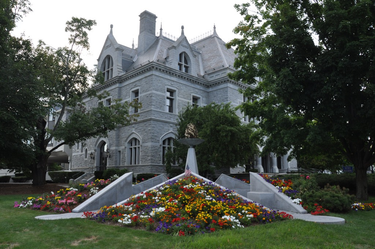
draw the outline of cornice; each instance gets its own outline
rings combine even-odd
[[[142,75],[151,71],[158,71],[164,74],[177,78],[182,79],[191,83],[203,86],[207,88],[215,86],[222,84],[229,83],[236,85],[242,88],[246,88],[246,85],[235,81],[230,79],[227,75],[210,81],[204,78],[191,75],[169,67],[161,63],[152,61],[145,64],[142,64],[137,68],[131,70],[122,75],[113,78],[105,82],[105,84],[101,85],[94,86],[94,89],[98,91],[103,90],[109,87],[129,80],[140,75]]]

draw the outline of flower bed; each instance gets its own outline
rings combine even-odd
[[[70,212],[77,206],[109,184],[113,179],[104,180],[102,179],[98,179],[93,182],[84,184],[80,184],[74,187],[69,188],[61,189],[56,193],[52,192],[49,194],[45,194],[39,197],[30,197],[26,198],[20,202],[15,202],[13,207],[20,208],[27,208],[39,210],[46,211],[61,213]]]
[[[199,233],[208,233],[223,229],[240,228],[248,226],[252,224],[267,223],[292,218],[289,214],[268,209],[264,207],[251,202],[246,201],[232,191],[223,189],[211,182],[207,182],[192,176],[176,180],[170,181],[158,188],[139,194],[128,199],[125,204],[117,206],[102,207],[97,213],[89,212],[85,212],[85,217],[101,222],[115,222],[128,226],[145,228],[151,231],[181,236]]]
[[[303,203],[300,198],[300,191],[293,189],[293,182],[289,179],[290,180],[277,179],[279,178],[274,179],[265,174],[260,175],[268,182],[277,188],[281,192],[292,198],[293,202],[297,204],[301,205],[313,215],[318,215],[325,214],[330,211],[317,203],[315,203],[309,206]],[[355,203],[351,205],[351,209],[357,211],[369,211],[375,209],[375,203]],[[310,176],[301,175],[299,181],[310,181]]]

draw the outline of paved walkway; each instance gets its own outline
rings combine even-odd
[[[306,221],[318,223],[323,224],[337,224],[335,225],[341,224],[339,225],[345,224],[345,220],[341,218],[337,217],[328,216],[322,215],[300,214],[296,213],[286,212],[292,215],[293,215],[294,219],[298,219]],[[56,214],[44,215],[35,217],[36,219],[45,220],[55,220],[62,219],[81,218],[85,218],[82,211],[81,213],[72,213]]]

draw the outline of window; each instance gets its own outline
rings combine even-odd
[[[111,98],[109,98],[105,100],[105,102],[106,106],[110,106],[111,104]]]
[[[86,160],[88,157],[88,151],[86,147],[84,157]]]
[[[107,55],[103,61],[102,64],[101,69],[105,82],[113,77],[113,61],[111,56]]]
[[[106,98],[108,99],[98,101],[98,107],[102,106],[106,106],[107,107],[111,106],[111,100],[112,102],[111,98]]]
[[[138,102],[139,100],[139,89],[135,89],[137,90],[133,90],[131,93],[131,100],[134,101]],[[133,113],[138,113],[138,108],[136,107],[133,108]]]
[[[76,146],[76,148],[78,151],[80,146],[79,145],[81,144],[77,143]]]
[[[121,150],[117,151],[117,165],[121,165],[121,151],[119,151]]]
[[[200,97],[196,96],[192,96],[192,105],[195,106],[200,106],[201,104]]]
[[[84,144],[82,142],[81,145],[81,153],[83,153]]]
[[[183,52],[184,53],[179,54],[179,59],[178,66],[180,71],[188,73],[189,71],[189,58],[187,54]]]
[[[169,151],[173,152],[174,146],[174,139],[172,138],[167,138],[163,140],[162,149],[162,164],[166,164],[166,153]],[[173,164],[175,164],[174,161]]]
[[[166,96],[166,111],[172,113],[173,113],[175,108],[174,109],[175,101],[175,93],[176,93],[175,91],[171,89],[167,89]]]
[[[132,138],[128,143],[128,164],[131,165],[135,165],[140,164],[140,141],[136,138]]]

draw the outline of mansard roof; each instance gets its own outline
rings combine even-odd
[[[179,51],[184,50],[189,51],[189,54],[196,58],[194,62],[199,64],[194,76],[204,77],[208,79],[208,74],[215,73],[219,70],[225,70],[227,74],[229,72],[234,71],[233,63],[236,57],[233,48],[227,49],[225,43],[218,35],[215,26],[212,34],[197,41],[190,43],[184,33],[183,26],[180,38],[173,40],[163,35],[162,29],[160,29],[160,35],[151,39],[154,39],[150,46],[143,51],[139,51],[138,48],[131,48],[118,44],[112,33],[112,25],[111,28],[111,33],[108,35],[101,54],[99,58],[103,58],[103,51],[109,46],[122,53],[121,64],[116,67],[123,70],[115,75],[121,75],[137,68],[150,62],[155,62],[167,65],[171,65],[171,58],[169,58],[173,50]]]

